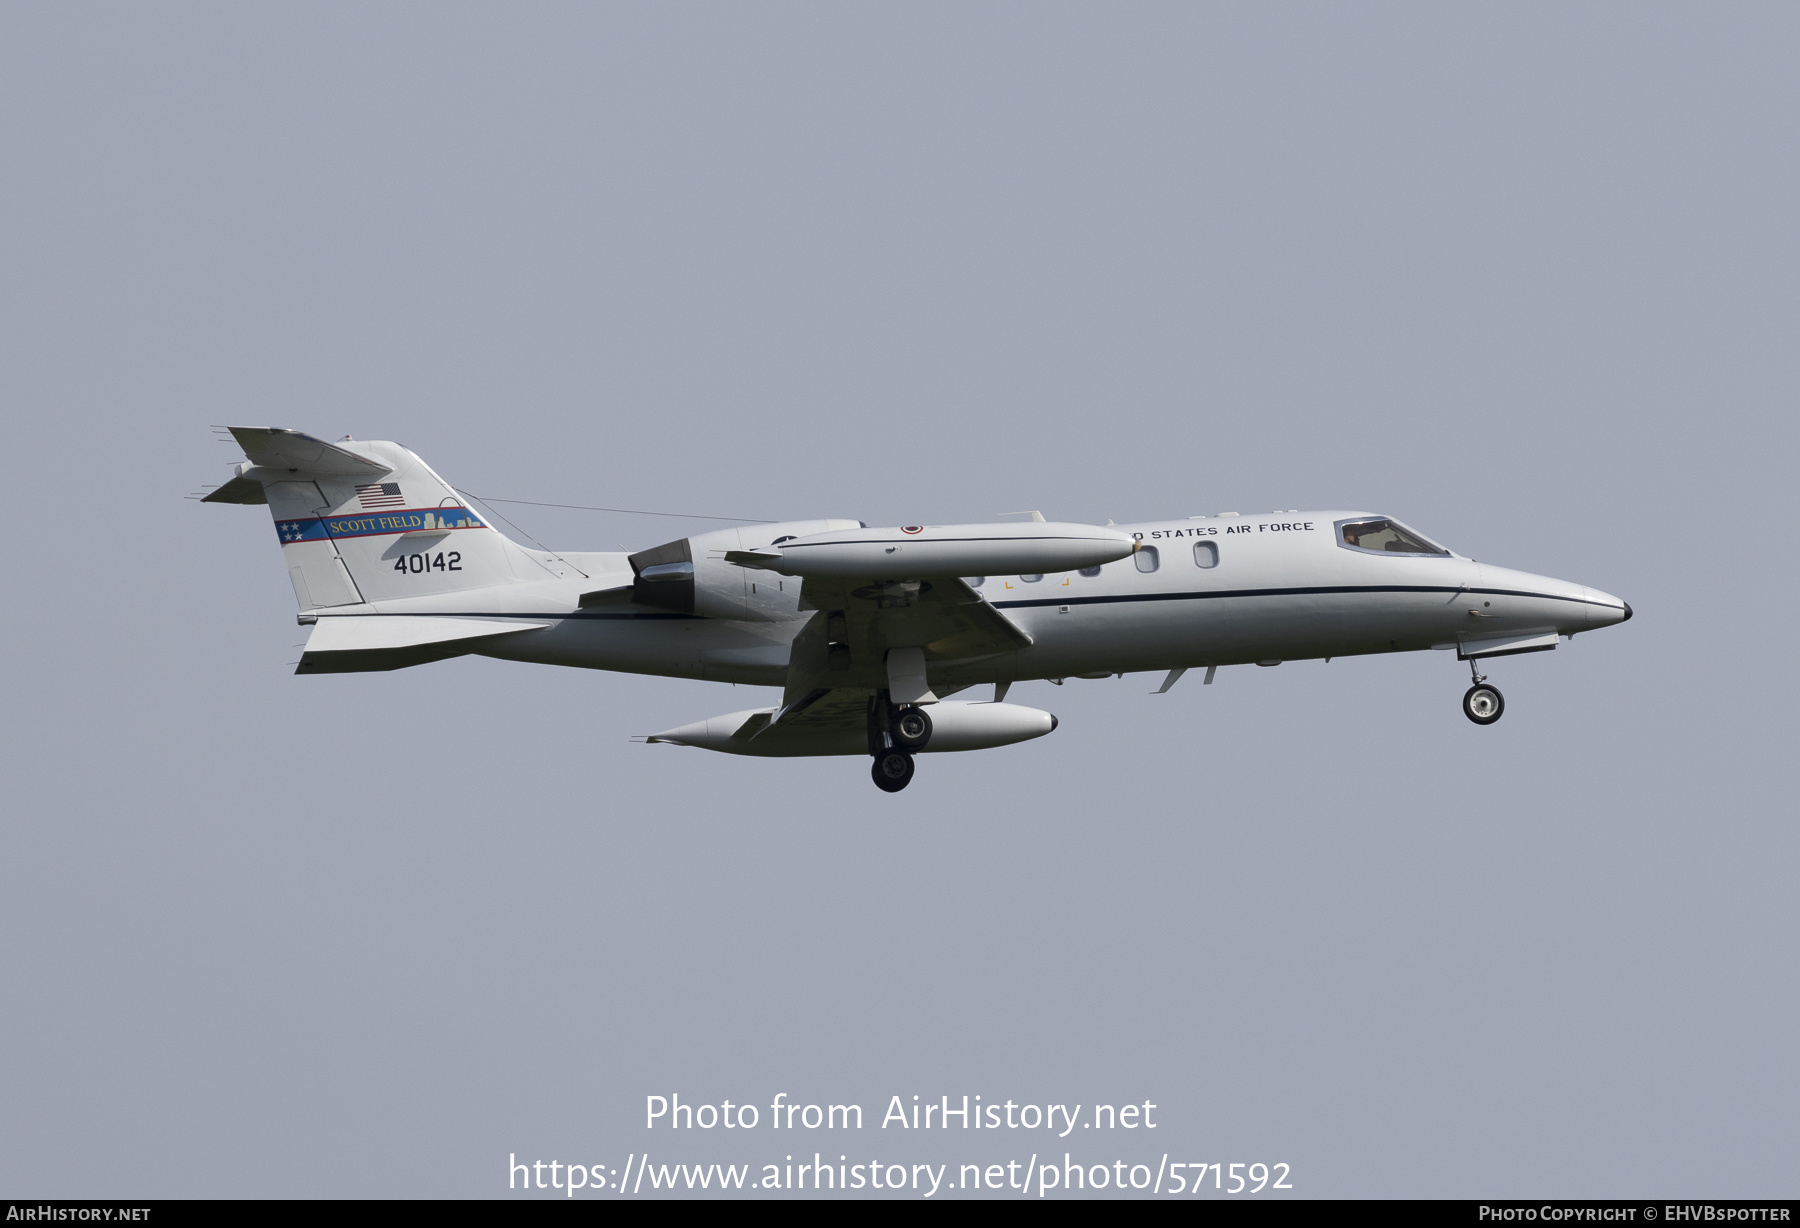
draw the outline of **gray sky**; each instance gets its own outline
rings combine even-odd
[[[112,6],[11,4],[0,10],[0,380],[12,501],[0,884],[0,1196],[504,1195],[506,1156],[622,1166],[625,1157],[765,1163],[790,1154],[987,1164],[1039,1154],[1286,1163],[1306,1196],[1796,1195],[1796,939],[1791,511],[1795,441],[1800,13],[1785,5]],[[465,659],[389,674],[297,678],[293,600],[264,511],[181,501],[239,457],[207,430],[227,421],[400,441],[477,494],[726,515],[950,523],[1026,507],[1078,521],[1346,506],[1390,512],[1476,559],[1583,582],[1632,602],[1630,625],[1491,667],[1508,715],[1482,730],[1456,709],[1467,675],[1446,653],[1231,670],[1152,700],[1153,678],[1018,686],[1012,697],[1058,713],[1059,732],[1019,748],[926,759],[907,793],[878,795],[861,759],[755,762],[627,738],[766,700],[760,691]],[[1155,1136],[901,1135],[874,1125],[890,1095],[1160,1105]],[[862,1103],[860,1135],[645,1134],[646,1094]],[[505,508],[559,549],[640,549],[708,524]]]

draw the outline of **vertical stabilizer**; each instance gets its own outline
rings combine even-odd
[[[231,481],[205,497],[209,502],[268,503],[296,596],[303,610],[432,595],[552,578],[554,573],[493,528],[417,455],[396,443],[380,441],[327,442],[289,429],[232,427],[231,432],[249,457]]]

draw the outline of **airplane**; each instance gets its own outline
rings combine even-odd
[[[1563,638],[1630,620],[1624,600],[1582,585],[1481,563],[1455,553],[1391,516],[1350,510],[1213,515],[1129,525],[1028,522],[874,528],[846,518],[755,524],[697,534],[633,553],[562,552],[524,547],[503,534],[413,452],[394,442],[322,439],[281,428],[227,427],[247,458],[203,502],[269,505],[308,638],[297,674],[387,671],[463,655],[781,688],[780,704],[719,715],[649,736],[647,741],[753,756],[868,755],[877,787],[897,793],[913,779],[916,754],[993,748],[1043,736],[1058,727],[1053,714],[1005,701],[1013,682],[1165,672],[1159,695],[1199,667],[1210,685],[1220,666],[1451,649],[1472,673],[1462,710],[1478,726],[1500,720],[1506,701],[1478,667],[1494,657],[1553,650]],[[991,683],[990,701],[948,698]]]

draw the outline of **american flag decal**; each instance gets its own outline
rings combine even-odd
[[[355,486],[361,507],[366,509],[375,508],[400,507],[405,504],[398,483],[372,483]]]

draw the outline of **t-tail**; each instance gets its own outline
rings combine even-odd
[[[230,427],[247,458],[230,481],[203,497],[206,503],[268,504],[303,623],[318,623],[299,672],[389,669],[470,651],[470,634],[478,625],[445,618],[407,618],[408,629],[383,619],[337,617],[371,612],[374,604],[562,578],[566,569],[556,559],[525,550],[496,530],[416,454],[394,442],[345,440],[332,443],[284,428]]]

